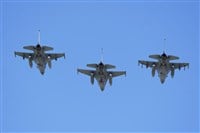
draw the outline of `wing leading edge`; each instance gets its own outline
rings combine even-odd
[[[123,75],[127,76],[126,75],[126,71],[108,71],[109,76],[111,73],[112,78],[115,77]]]
[[[17,55],[22,57],[23,59],[28,58],[26,59],[33,58],[34,54],[33,53],[19,52],[14,52],[15,56]]]
[[[53,59],[57,60],[57,58],[64,57],[65,59],[65,53],[46,53],[44,54],[48,57],[46,58],[50,58],[51,60],[55,60]]]
[[[189,63],[170,63],[171,67],[173,67],[175,69],[179,69],[180,70],[182,68],[188,67],[189,69]]]
[[[149,67],[153,67],[157,66],[158,62],[148,61],[139,60],[138,63],[139,64],[144,65],[148,68]]]
[[[90,76],[96,72],[93,70],[89,70],[81,69],[77,69],[77,72],[79,72],[86,75]]]

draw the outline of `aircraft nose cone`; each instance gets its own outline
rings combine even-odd
[[[101,85],[100,84],[100,88],[102,92],[104,91],[105,87]]]
[[[161,80],[162,85],[164,82],[164,80]]]
[[[104,88],[101,88],[102,93],[104,90]]]

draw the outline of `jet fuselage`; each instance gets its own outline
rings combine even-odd
[[[169,64],[169,60],[164,56],[159,60],[159,63],[157,64],[159,64],[156,69],[159,77],[160,78],[160,82],[163,84],[164,83],[167,76],[171,69]]]
[[[47,62],[47,58],[44,52],[44,51],[40,45],[39,44],[35,47],[37,48],[34,50],[34,58],[33,59],[36,64],[37,64],[37,68],[39,69],[41,74],[43,75],[45,72],[46,65],[48,61]]]
[[[102,91],[104,90],[106,84],[108,79],[107,76],[107,69],[106,71],[105,67],[103,63],[99,63],[98,67],[96,69],[96,74],[94,75],[96,80],[97,80],[98,83]]]
[[[183,63],[169,62],[172,60],[178,60],[179,58],[178,56],[170,55],[166,55],[164,51],[163,54],[159,55],[159,54],[148,55],[150,56],[148,57],[156,60],[158,61],[152,61],[138,60],[138,63],[142,65],[142,66],[145,65],[147,69],[148,67],[152,68],[152,76],[154,77],[157,70],[158,76],[160,78],[160,82],[163,84],[164,83],[166,78],[168,74],[168,73],[172,73],[171,74],[172,79],[174,76],[175,70],[178,69],[184,68],[184,70],[186,66],[189,67],[189,63]]]

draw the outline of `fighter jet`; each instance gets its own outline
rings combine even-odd
[[[87,64],[87,67],[95,68],[97,70],[91,70],[77,69],[78,72],[85,74],[89,76],[90,76],[91,85],[92,84],[94,84],[94,80],[95,78],[98,83],[101,90],[102,91],[103,91],[107,82],[107,80],[109,80],[109,84],[112,85],[112,78],[122,75],[126,75],[126,71],[107,71],[107,69],[110,69],[117,68],[113,65],[107,64],[103,64],[102,60],[99,64]]]
[[[173,79],[176,68],[180,70],[183,66],[184,70],[185,70],[186,65],[189,69],[189,63],[181,63],[169,62],[172,60],[178,60],[179,58],[179,57],[171,55],[166,55],[164,51],[163,54],[159,55],[155,54],[157,55],[151,55],[148,57],[154,59],[158,60],[157,62],[153,61],[148,61],[140,60],[139,59],[138,64],[145,65],[147,69],[148,67],[152,68],[152,74],[153,78],[155,75],[155,71],[157,71],[158,75],[159,79],[160,77],[160,82],[163,84],[164,83],[167,76],[169,72],[171,72],[171,76]]]
[[[37,67],[42,75],[44,75],[47,62],[50,69],[52,65],[51,66],[51,61],[53,60],[57,60],[57,58],[64,57],[65,59],[65,53],[44,53],[47,51],[53,50],[53,48],[48,46],[41,46],[40,41],[40,30],[38,33],[38,42],[36,46],[31,45],[29,46],[24,46],[23,48],[28,50],[32,50],[33,52],[34,53],[30,52],[14,52],[16,58],[16,55],[20,56],[24,59],[28,59],[30,67],[32,68],[33,64],[33,60],[36,63]]]
[[[103,49],[101,49],[102,51],[101,56],[101,60],[99,64],[87,64],[87,67],[95,68],[97,70],[91,70],[77,69],[77,72],[83,73],[84,74],[90,76],[91,85],[92,84],[94,84],[94,80],[95,78],[102,92],[103,91],[104,91],[106,83],[107,83],[107,80],[109,80],[109,84],[112,85],[112,78],[122,75],[126,75],[126,71],[109,71],[106,69],[112,69],[116,68],[116,66],[109,64],[104,64],[103,61]]]

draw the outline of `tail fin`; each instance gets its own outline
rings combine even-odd
[[[40,30],[38,30],[38,44],[40,44]]]
[[[48,46],[44,46],[41,48],[45,51],[49,51],[54,49],[53,48]],[[40,34],[40,30],[38,30],[38,43],[40,46],[40,37],[41,39]]]
[[[103,62],[103,48],[101,48],[101,62]]]

